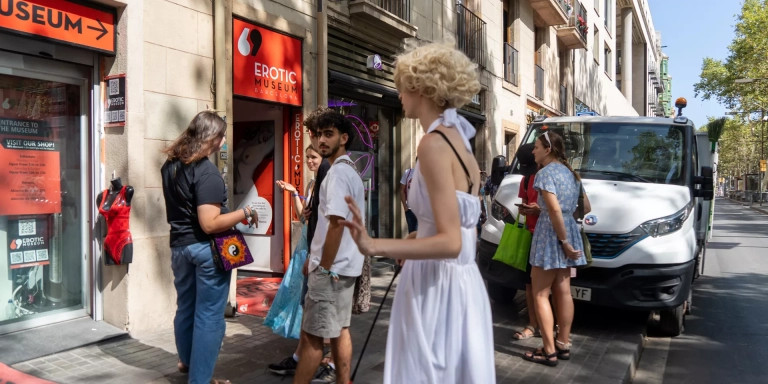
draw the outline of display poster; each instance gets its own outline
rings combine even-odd
[[[22,119],[0,117],[0,215],[45,214],[61,212],[60,152],[55,141],[51,139],[51,133],[46,121],[42,120]]]
[[[33,216],[12,220],[8,220],[8,246],[9,268],[14,269],[49,264],[49,225],[48,216]]]
[[[255,122],[235,122],[233,129],[233,140],[234,186],[233,197],[236,209],[240,209],[247,205],[254,204],[258,217],[258,225],[250,226],[241,223],[236,226],[242,233],[253,234],[272,235],[274,231],[274,193],[276,186],[274,166],[275,160],[275,126],[274,121],[259,121]]]
[[[235,51],[233,55],[233,94],[269,101],[301,107],[303,90],[302,81],[302,40],[234,18],[233,23],[233,35]]]
[[[126,77],[124,73],[119,75],[109,76],[105,78],[106,88],[106,98],[104,112],[105,110],[104,122],[106,127],[125,126],[126,120]]]

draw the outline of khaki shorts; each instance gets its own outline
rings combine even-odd
[[[350,326],[352,303],[356,277],[339,276],[339,281],[334,281],[330,276],[320,273],[319,268],[310,272],[307,278],[308,282],[308,288],[303,311],[302,330],[314,336],[326,338],[338,338],[342,329]]]

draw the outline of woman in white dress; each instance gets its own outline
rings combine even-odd
[[[390,321],[386,352],[384,383],[439,383],[486,384],[495,382],[494,346],[490,306],[483,280],[475,263],[476,237],[476,224],[480,214],[480,170],[474,158],[469,141],[476,131],[467,120],[457,115],[456,109],[467,103],[480,89],[476,66],[464,54],[447,44],[432,43],[418,47],[409,47],[397,58],[395,66],[395,81],[406,117],[418,119],[425,133],[418,146],[418,159],[408,197],[409,205],[418,218],[419,228],[406,239],[373,239],[368,236],[359,214],[359,209],[348,196],[347,200],[354,215],[353,220],[345,222],[362,253],[408,260],[404,265],[395,295]]]

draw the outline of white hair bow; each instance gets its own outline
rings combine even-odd
[[[475,136],[476,130],[468,120],[462,116],[458,114],[456,108],[450,108],[445,110],[441,116],[441,124],[447,127],[456,127],[461,136],[466,148],[472,153],[472,149],[469,140]],[[436,124],[432,130],[436,128]]]

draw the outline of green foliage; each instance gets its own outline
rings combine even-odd
[[[727,119],[723,117],[709,122],[706,127],[707,132],[710,142],[714,143],[718,142],[721,136],[726,123]]]
[[[728,176],[736,176],[755,171],[758,163],[759,151],[758,143],[759,135],[757,138],[753,133],[753,128],[750,124],[746,124],[738,119],[727,119],[725,123],[719,143],[719,152],[718,171],[721,175]]]
[[[768,0],[745,0],[735,26],[735,37],[729,46],[730,54],[724,62],[710,58],[703,58],[700,81],[694,84],[695,95],[707,100],[713,98],[728,108],[743,111],[754,111],[768,108]],[[735,83],[736,79],[761,79],[750,83]]]
[[[694,89],[696,98],[700,95],[705,101],[714,98],[719,102],[726,105],[728,108],[733,109],[737,102],[736,96],[733,89],[733,78],[729,75],[725,65],[720,61],[707,57],[703,59],[700,81],[694,84]]]
[[[708,136],[711,142],[716,135],[716,131],[720,126],[718,169],[721,175],[735,176],[750,172],[756,172],[760,150],[764,122],[750,122],[748,117],[757,113],[762,117],[768,110],[768,0],[744,0],[740,14],[736,15],[735,36],[729,47],[730,53],[724,62],[706,57],[702,63],[700,81],[694,84],[695,95],[707,100],[713,98],[730,109],[740,113],[740,117],[719,121],[712,118],[707,126]],[[736,82],[737,79],[754,79],[750,82]]]

